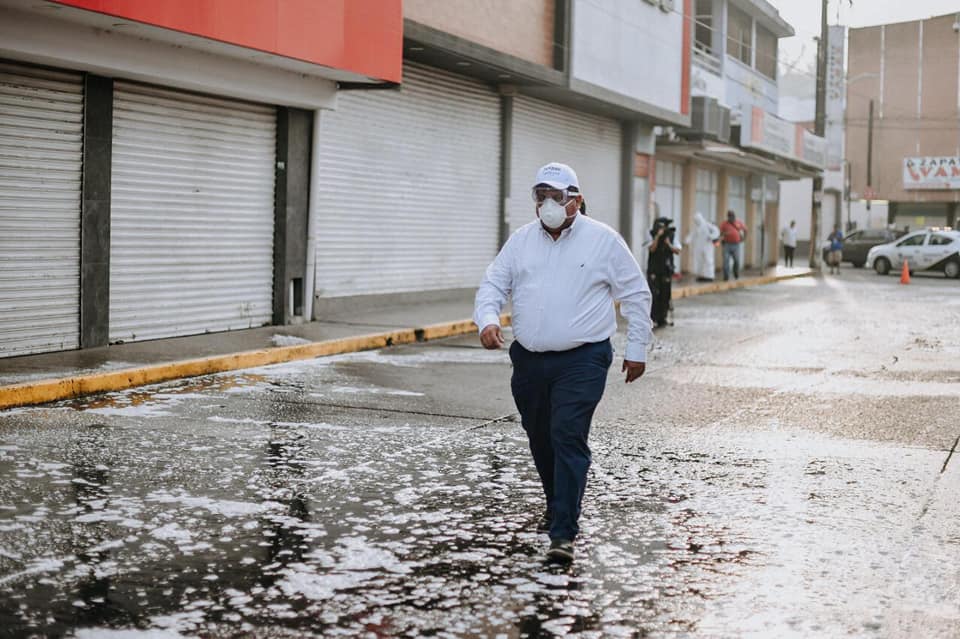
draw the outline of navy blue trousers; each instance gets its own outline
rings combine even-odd
[[[573,540],[579,531],[578,522],[591,456],[588,439],[592,417],[604,391],[608,370],[614,358],[609,339],[599,343],[585,344],[567,351],[538,353],[529,351],[515,340],[510,347],[510,355],[513,366],[511,388],[542,484],[548,507],[553,513],[550,538]]]

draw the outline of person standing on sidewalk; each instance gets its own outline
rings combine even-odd
[[[686,244],[693,247],[693,269],[697,282],[712,282],[715,277],[715,247],[719,243],[720,233],[718,227],[705,219],[699,210],[694,217],[694,229],[687,235]]]
[[[844,236],[839,226],[835,225],[833,231],[828,237],[830,245],[827,261],[830,268],[830,273],[839,275],[840,271],[840,266],[842,259],[842,253]]]
[[[744,224],[736,218],[734,210],[729,210],[727,214],[727,220],[721,224],[719,228],[722,242],[723,270],[724,280],[729,280],[731,258],[733,263],[733,273],[734,279],[739,279],[740,255],[740,248],[747,235],[747,230]]]
[[[648,246],[649,255],[647,271],[648,283],[653,297],[652,301],[651,318],[656,328],[662,328],[668,325],[667,319],[672,296],[672,279],[675,271],[674,256],[681,252],[681,248],[674,245],[675,239],[675,228],[671,219],[664,217],[660,217],[655,221],[651,234],[652,240]]]
[[[788,226],[784,227],[781,233],[781,239],[784,250],[784,265],[787,267],[793,267],[794,254],[797,244],[796,220],[792,220]]]
[[[547,506],[538,530],[548,532],[551,542],[546,558],[560,562],[572,561],[591,453],[587,442],[592,416],[603,394],[613,355],[610,339],[618,330],[614,302],[619,299],[621,313],[628,322],[626,350],[621,370],[629,384],[645,373],[646,350],[651,338],[650,315],[651,293],[639,266],[622,238],[610,227],[578,212],[582,198],[576,173],[568,166],[551,162],[538,170],[532,191],[537,218],[513,233],[487,270],[476,295],[474,319],[479,328],[481,344],[489,350],[504,346],[499,315],[508,298],[512,298],[514,340],[509,349],[513,370],[510,386],[544,491]]]

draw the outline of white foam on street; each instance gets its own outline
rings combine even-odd
[[[205,497],[195,497],[183,494],[176,494],[160,491],[156,491],[146,496],[145,501],[158,503],[169,504],[175,503],[187,508],[200,508],[217,515],[232,518],[253,516],[274,510],[282,506],[274,502],[255,503],[213,499]]]
[[[271,341],[272,345],[277,347],[284,346],[289,346],[309,344],[312,343],[311,340],[289,335],[276,334],[272,336]]]

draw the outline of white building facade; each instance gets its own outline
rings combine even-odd
[[[671,164],[672,173],[683,172],[680,228],[689,228],[696,211],[718,225],[731,210],[748,226],[747,240],[741,248],[744,265],[757,267],[777,262],[780,196],[778,178],[794,179],[819,172],[825,164],[825,142],[800,126],[777,117],[779,98],[777,78],[779,39],[795,33],[766,0],[693,0],[694,26],[691,81],[693,125],[686,129],[667,130],[658,141],[657,161]],[[659,178],[654,198],[664,212],[666,196],[659,196]],[[682,264],[685,270],[691,268],[690,256],[685,254]],[[674,177],[669,188],[671,201],[677,186]]]

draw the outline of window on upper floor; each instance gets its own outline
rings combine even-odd
[[[714,31],[713,10],[713,0],[696,0],[695,11],[695,27],[694,31],[696,48],[707,53],[716,55],[713,49],[713,35]]]
[[[748,14],[730,4],[728,8],[727,33],[727,54],[748,65],[752,65],[752,49],[753,45],[752,26],[752,19]]]
[[[757,25],[756,32],[756,53],[755,55],[756,61],[755,69],[772,80],[776,80],[777,76],[777,55],[778,41],[775,35],[761,26]]]

